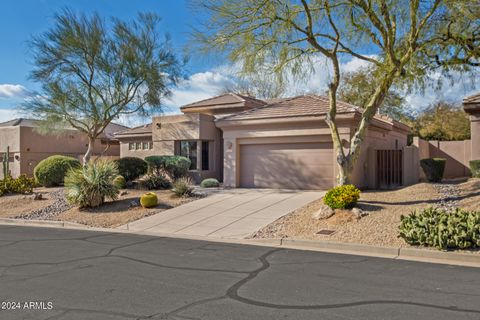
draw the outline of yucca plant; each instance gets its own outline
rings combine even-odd
[[[172,191],[179,197],[183,197],[190,196],[192,193],[194,188],[193,187],[192,180],[188,177],[184,177],[177,179],[173,184],[173,189]]]
[[[83,167],[70,170],[65,177],[65,189],[66,197],[69,203],[83,207],[97,207],[103,204],[106,198],[113,200],[118,199],[119,187],[114,181],[118,174],[118,169],[115,162],[103,160],[97,160],[99,161],[92,162]]]

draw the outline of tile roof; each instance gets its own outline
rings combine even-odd
[[[134,136],[139,135],[145,135],[152,134],[152,122],[148,124],[142,125],[115,133],[115,136],[118,137],[134,135]]]
[[[206,99],[182,106],[181,109],[200,107],[214,106],[219,105],[224,105],[240,103],[250,103],[254,105],[258,105],[258,106],[266,104],[264,101],[251,97],[233,93],[227,93],[221,95]]]
[[[467,104],[471,104],[480,103],[480,91],[479,93],[466,97],[463,99],[463,103]]]
[[[17,118],[4,122],[0,123],[0,127],[7,127],[11,126],[22,127],[32,127],[32,128],[40,126],[40,120],[34,119],[21,118]],[[101,137],[114,138],[114,132],[122,131],[129,128],[128,127],[120,124],[114,123],[110,123],[103,132],[100,136]],[[69,127],[64,128],[67,129],[74,129]]]
[[[323,115],[327,113],[329,109],[329,98],[315,95],[304,95],[280,100],[272,103],[249,110],[233,115],[222,118],[222,120],[230,121],[233,120],[248,120],[274,118],[289,117],[312,116]],[[359,108],[351,104],[339,101],[337,103],[337,113],[350,113],[359,111]]]

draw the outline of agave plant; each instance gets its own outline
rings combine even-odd
[[[118,174],[118,169],[116,164],[113,161],[100,160],[92,162],[81,168],[71,169],[67,174],[65,178],[65,189],[66,197],[69,203],[83,207],[97,207],[103,204],[106,199],[116,200],[118,198],[119,190],[119,186],[114,181]]]

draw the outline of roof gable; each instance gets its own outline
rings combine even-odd
[[[233,93],[227,93],[221,95],[206,99],[182,106],[181,109],[183,110],[191,108],[196,108],[217,107],[221,106],[225,107],[234,106],[232,107],[244,106],[246,107],[251,106],[251,107],[263,105],[266,103],[261,100],[251,97]]]

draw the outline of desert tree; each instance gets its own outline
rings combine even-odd
[[[344,72],[341,78],[338,90],[338,96],[339,100],[353,104],[362,108],[367,104],[372,94],[375,90],[376,81],[375,70],[370,67],[362,67],[354,71]],[[405,99],[402,93],[402,88],[398,88],[394,84],[386,94],[382,103],[379,107],[379,112],[390,117],[395,120],[400,121],[409,117],[408,112],[405,108]]]
[[[314,70],[314,64],[323,59],[327,61],[330,76],[328,86],[329,110],[325,119],[330,129],[339,169],[337,184],[350,183],[353,170],[360,153],[369,123],[382,105],[392,85],[399,79],[407,83],[420,83],[439,67],[457,71],[469,71],[478,64],[478,29],[479,19],[475,12],[468,16],[459,13],[454,1],[441,0],[266,0],[197,0],[196,4],[206,13],[206,23],[195,31],[195,38],[207,52],[225,53],[231,61],[242,64],[242,71],[246,74],[254,72],[260,67],[270,66],[271,70],[280,78],[290,75],[299,80]],[[352,58],[357,58],[371,65],[375,72],[374,90],[364,105],[360,121],[347,146],[342,144],[336,120],[338,91],[342,75],[340,64]],[[478,0],[465,0],[463,8],[478,7]],[[446,22],[450,23],[450,29],[446,29]]]
[[[286,91],[286,82],[279,82],[275,75],[266,70],[258,70],[254,73],[246,75],[235,73],[233,76],[234,80],[225,84],[219,91],[220,94],[230,92],[249,96],[261,99],[272,99],[279,98],[285,95]]]
[[[67,126],[78,130],[88,136],[88,147],[83,158],[84,165],[90,160],[93,151],[95,140],[111,122],[120,117],[131,115],[146,116],[161,109],[163,100],[168,95],[180,76],[183,63],[178,58],[170,46],[169,37],[161,35],[158,31],[159,16],[149,13],[142,13],[134,20],[127,22],[113,18],[107,21],[97,14],[88,15],[79,14],[67,9],[55,15],[55,23],[48,31],[31,39],[34,68],[30,77],[42,84],[42,92],[23,106],[24,111],[43,121],[41,131],[55,131]]]

